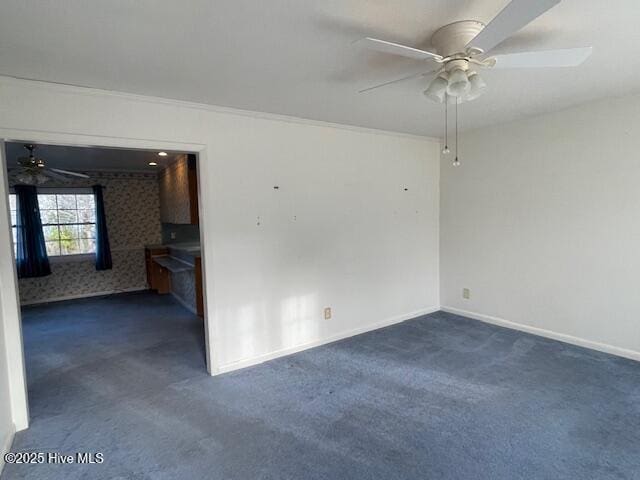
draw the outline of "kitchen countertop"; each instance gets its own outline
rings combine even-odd
[[[169,254],[154,256],[153,261],[173,273],[177,273],[194,270],[194,266],[197,258],[201,256],[200,243],[176,243],[174,244],[164,244],[144,245],[148,249],[156,249],[165,248],[169,250]]]
[[[163,255],[159,256],[154,256],[153,261],[173,273],[179,273],[194,270],[194,265],[186,262],[175,257],[167,255]]]

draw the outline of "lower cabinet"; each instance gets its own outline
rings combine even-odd
[[[160,294],[169,294],[171,289],[170,274],[169,270],[153,261],[153,257],[168,255],[169,251],[167,248],[161,247],[163,248],[145,248],[145,255],[147,279],[150,289],[157,291]]]
[[[203,317],[204,313],[203,285],[201,256],[194,257],[194,265],[185,274],[184,269],[176,268],[171,265],[172,261],[180,263],[176,259],[171,260],[169,248],[165,247],[147,247],[145,250],[145,256],[147,279],[150,289],[155,291],[160,294],[165,294],[172,293],[188,308],[196,313],[198,316]],[[155,257],[168,257],[160,261],[169,268],[164,267],[154,260]],[[175,275],[173,285],[171,278],[174,273]],[[187,279],[183,276],[188,274]]]

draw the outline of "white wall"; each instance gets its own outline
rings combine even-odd
[[[640,266],[640,95],[596,103],[548,115],[461,134],[461,167],[456,168],[443,158],[441,188],[441,305],[487,320],[515,322],[517,327],[634,358],[640,359],[640,294],[638,274]],[[471,299],[463,300],[461,290],[466,287],[471,290]]]
[[[10,447],[14,430],[26,428],[28,421],[28,409],[26,401],[26,384],[22,343],[21,325],[17,314],[19,307],[11,233],[8,194],[8,183],[6,178],[0,178],[0,454],[2,458],[0,462],[0,470],[3,466],[4,454]],[[0,136],[0,169],[2,177],[6,171],[4,142]]]
[[[213,221],[216,291],[220,337],[230,340],[219,345],[224,361],[235,362],[295,346],[332,338],[438,307],[438,222],[439,146],[436,142],[330,128],[243,118],[249,124],[233,130],[234,139],[225,145],[217,142],[211,155],[220,171],[210,176],[218,180],[212,187],[221,205]],[[332,306],[334,317],[330,322],[322,319],[324,306]]]
[[[428,139],[257,114],[202,107],[186,103],[0,78],[0,134],[6,138],[61,138],[49,132],[62,132],[81,143],[120,144],[116,137],[131,139],[130,144],[158,145],[160,141],[202,145],[199,180],[201,201],[204,206],[201,228],[206,240],[204,255],[209,311],[209,337],[214,373],[240,367],[287,352],[414,316],[438,308],[438,260],[439,143]],[[333,320],[323,320],[323,307],[333,307]]]
[[[4,330],[0,327],[0,474],[4,465],[4,454],[9,450],[15,429],[12,416],[11,405],[11,401],[9,391],[10,388],[8,374],[8,360],[5,342]]]

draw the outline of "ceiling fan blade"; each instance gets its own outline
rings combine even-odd
[[[544,51],[524,52],[509,54],[499,55],[492,57],[496,62],[494,68],[501,69],[534,68],[557,67],[572,67],[580,65],[589,57],[592,52],[592,47],[561,49]]]
[[[368,37],[356,41],[354,44],[361,45],[369,49],[381,52],[393,54],[415,59],[424,60],[434,60],[438,61],[443,59],[443,57],[437,54],[430,52],[378,39]]]
[[[562,1],[560,0],[512,0],[476,37],[467,44],[467,48],[472,47],[481,49],[484,52],[488,52],[504,40]]]
[[[402,82],[408,80],[416,78],[428,76],[428,75],[439,71],[441,69],[435,69],[428,71],[424,72],[420,72],[403,77],[396,79],[381,84],[375,85],[361,90],[357,93],[363,93],[390,85]]]
[[[38,170],[38,172],[52,179],[57,180],[64,182],[69,182],[71,179],[67,176],[57,173],[52,169],[46,168],[42,168]]]
[[[76,176],[82,178],[90,178],[90,176],[82,173],[69,171],[55,168],[48,168],[48,170],[59,173],[67,175]]]

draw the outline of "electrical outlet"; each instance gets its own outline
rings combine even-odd
[[[330,307],[326,307],[324,310],[324,319],[327,320],[331,319],[332,315],[332,311]]]
[[[177,238],[176,237],[176,233],[175,232],[171,232],[170,234],[170,238],[173,239]]]
[[[470,299],[470,290],[467,288],[463,288],[462,295],[463,298],[466,299]]]

